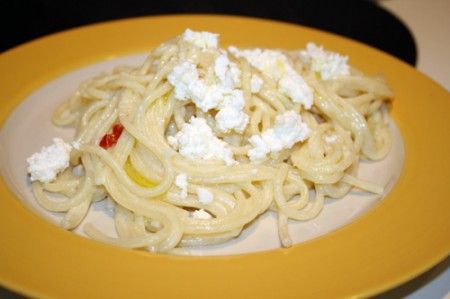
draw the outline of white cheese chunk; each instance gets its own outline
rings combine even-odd
[[[190,214],[193,218],[198,219],[200,219],[207,220],[212,218],[211,214],[202,209],[194,211]]]
[[[218,39],[219,35],[217,34],[204,31],[194,31],[188,28],[185,31],[182,35],[182,39],[185,41],[189,42],[202,49],[216,49],[218,46]]]
[[[237,57],[241,58],[245,58],[251,65],[269,76],[274,79],[280,79],[285,73],[287,64],[285,63],[286,58],[281,52],[267,49],[263,50],[259,48],[241,50],[233,46],[228,48],[228,50]]]
[[[264,50],[258,48],[252,49],[240,50],[235,47],[228,47],[229,51],[236,56],[245,58],[250,64],[273,79],[278,83],[278,90],[282,93],[290,98],[293,102],[302,104],[306,109],[310,109],[313,103],[313,93],[311,88],[307,84],[298,72],[296,72],[290,64],[286,56],[280,51],[266,49]]]
[[[27,159],[28,166],[27,170],[30,175],[31,181],[39,181],[43,183],[47,183],[53,181],[56,177],[57,174],[65,170],[69,166],[70,154],[72,147],[71,145],[66,143],[60,138],[53,138],[53,144],[47,147],[43,147],[40,152],[35,153]]]
[[[215,136],[204,118],[197,117],[191,117],[189,123],[185,123],[180,131],[175,136],[178,142],[179,152],[183,156],[193,160],[199,159],[208,160],[222,160],[228,165],[232,165],[237,163],[233,158],[233,153],[226,143]]]
[[[293,102],[300,103],[307,109],[310,109],[313,103],[313,94],[311,89],[299,74],[293,70],[288,72],[288,74],[283,76],[278,82],[278,88],[279,92],[291,98]]]
[[[243,132],[249,120],[248,115],[241,110],[236,108],[232,107],[226,107],[222,109],[217,113],[215,117],[217,129],[222,132],[227,133],[232,129],[239,133]]]
[[[348,57],[329,51],[324,50],[322,46],[319,47],[313,43],[309,42],[304,50],[300,51],[299,55],[302,61],[306,64],[315,72],[320,73],[321,79],[326,80],[332,79],[342,75],[348,75],[350,72],[350,68],[348,64]]]
[[[199,79],[198,71],[196,65],[189,61],[184,61],[176,66],[168,76],[168,81],[175,87],[175,96],[178,100],[185,101],[191,99],[195,104],[199,108],[206,113],[210,109],[217,107],[222,99],[222,91],[215,85],[206,85],[203,80]]]
[[[182,198],[186,198],[188,193],[187,190],[188,187],[187,176],[185,173],[181,173],[177,175],[175,179],[175,185],[180,188],[180,195]]]
[[[223,53],[216,58],[214,66],[215,74],[218,78],[222,87],[232,89],[236,87],[240,84],[240,80],[241,72],[236,63],[231,62],[228,57],[226,53]]]
[[[249,138],[249,140],[250,144],[254,147],[253,148],[249,150],[247,154],[249,157],[251,161],[261,161],[265,160],[266,156],[271,150],[269,144],[264,141],[260,135],[254,135]]]
[[[168,76],[168,80],[174,87],[175,97],[179,100],[184,101],[188,100],[191,96],[192,91],[190,85],[199,80],[199,75],[197,70],[196,65],[189,61],[184,61],[173,68],[172,72]]]
[[[219,104],[223,98],[223,90],[216,85],[206,85],[203,80],[200,80],[191,84],[191,99],[199,109],[200,108],[203,112],[207,112],[208,110],[216,108]]]
[[[248,123],[249,119],[248,115],[244,111],[245,101],[242,90],[234,89],[228,93],[224,93],[222,102],[219,105],[219,111],[215,117],[217,129],[222,132],[226,133],[233,130],[239,133],[243,132]]]
[[[209,190],[205,188],[200,187],[198,188],[197,189],[197,193],[199,202],[203,204],[208,204],[212,203],[214,199],[214,195]]]
[[[288,111],[277,116],[273,127],[265,131],[260,135],[254,135],[249,138],[249,142],[254,147],[248,151],[248,155],[251,161],[262,161],[266,159],[266,155],[270,153],[277,153],[282,150],[291,148],[296,142],[303,141],[309,136],[309,129],[306,123],[303,123],[299,114],[294,111]]]
[[[248,116],[244,111],[245,101],[241,89],[232,89],[239,84],[240,71],[234,63],[231,63],[226,55],[222,54],[216,59],[215,68],[215,72],[220,82],[216,84],[207,85],[204,81],[200,79],[196,65],[189,61],[185,61],[176,66],[168,76],[168,80],[175,88],[175,97],[181,101],[185,101],[189,99],[199,108],[205,112],[211,109],[215,109],[219,110],[215,117],[217,124],[217,128],[222,132],[227,132],[234,130],[239,133],[243,132],[248,122]],[[169,143],[174,144],[174,139],[168,140]]]

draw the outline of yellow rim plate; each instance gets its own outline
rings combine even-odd
[[[221,257],[180,257],[159,255],[117,248],[89,240],[63,230],[40,218],[23,206],[2,180],[0,184],[0,284],[32,296],[73,298],[162,297],[248,297],[332,297],[367,296],[395,286],[419,274],[445,258],[450,253],[449,188],[450,152],[449,125],[446,119],[450,108],[449,93],[432,81],[409,66],[377,50],[341,37],[291,24],[242,17],[195,15],[140,18],[104,23],[68,31],[45,37],[20,46],[0,55],[1,89],[0,125],[4,123],[9,114],[31,92],[45,83],[67,72],[94,62],[145,51],[178,34],[187,27],[221,33],[221,44],[285,48],[303,48],[307,41],[314,41],[332,50],[350,55],[350,63],[370,74],[382,73],[393,88],[396,96],[393,108],[393,116],[403,135],[406,151],[404,171],[392,192],[376,207],[352,223],[324,236],[289,248],[251,254]]]

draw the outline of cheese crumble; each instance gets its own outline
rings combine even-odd
[[[241,72],[236,63],[230,61],[226,53],[223,53],[217,57],[214,64],[214,68],[215,74],[219,80],[221,85],[225,88],[229,88],[231,89],[235,88],[240,84],[240,80]]]
[[[284,149],[290,149],[296,142],[303,141],[309,136],[309,129],[306,123],[302,122],[301,117],[294,111],[288,111],[277,116],[273,127],[265,131],[260,135],[254,135],[249,138],[249,142],[254,147],[248,151],[248,155],[251,161],[256,162],[265,160],[267,155],[271,153],[277,153]]]
[[[197,189],[197,193],[199,202],[203,204],[208,204],[212,203],[214,199],[214,196],[208,189],[200,187],[198,188]]]
[[[249,117],[244,111],[245,101],[242,90],[234,88],[240,83],[240,71],[235,63],[230,62],[226,54],[220,54],[215,61],[215,73],[218,78],[218,84],[207,84],[200,78],[196,65],[189,61],[185,61],[177,65],[169,75],[168,78],[169,83],[174,86],[176,98],[181,101],[186,101],[190,99],[194,104],[204,112],[214,109],[218,111],[215,118],[217,127],[219,131],[226,133],[232,130],[242,133],[248,123]]]
[[[185,173],[181,173],[175,177],[175,185],[180,188],[180,197],[182,198],[186,198],[188,193],[187,189],[188,187],[187,176]]]
[[[202,209],[194,211],[190,214],[193,218],[198,219],[200,219],[207,220],[212,218],[211,214],[210,214],[203,209]]]
[[[207,160],[222,160],[228,165],[232,165],[237,163],[233,158],[233,154],[227,143],[217,138],[214,134],[204,118],[192,116],[189,122],[184,124],[182,128],[174,137],[177,141],[179,153],[185,157],[194,160],[200,159]]]
[[[182,35],[182,39],[193,44],[198,47],[204,49],[216,49],[218,46],[218,34],[216,34],[204,31],[194,31],[190,29],[186,29],[184,33]]]
[[[350,75],[350,68],[348,64],[348,57],[330,51],[326,51],[321,45],[320,47],[313,43],[309,42],[306,47],[306,49],[299,52],[299,56],[302,61],[309,66],[312,70],[320,75],[321,79],[326,80],[332,79],[342,75]]]
[[[73,147],[69,144],[65,143],[61,138],[53,138],[53,144],[47,147],[43,147],[40,152],[35,153],[27,159],[28,166],[27,170],[30,175],[31,181],[39,181],[43,183],[48,183],[54,180],[57,174],[63,171],[68,167],[69,167],[70,153]]]
[[[313,94],[312,90],[303,79],[300,74],[296,72],[290,64],[286,56],[280,51],[264,49],[264,50],[258,48],[254,49],[239,50],[238,48],[232,46],[227,49],[237,57],[243,57],[254,67],[274,80],[278,83],[278,90],[283,94],[290,98],[293,102],[302,104],[306,109],[310,109],[313,103]]]
[[[232,131],[243,133],[249,121],[249,117],[245,112],[245,100],[241,85],[241,71],[236,63],[232,62],[226,51],[218,49],[214,57],[213,69],[216,80],[208,83],[200,77],[203,72],[196,63],[189,60],[183,60],[179,62],[168,76],[168,81],[174,88],[175,98],[181,101],[192,101],[196,107],[205,112],[215,109],[214,118],[216,132],[227,133]],[[306,109],[310,109],[313,104],[313,91],[302,77],[293,67],[284,53],[280,51],[267,49],[246,49],[242,50],[232,46],[227,50],[238,58],[244,58],[254,67],[260,71],[262,76],[267,76],[276,82],[278,91],[288,97],[295,103],[299,103]],[[191,117],[189,123],[184,124],[181,130],[174,135],[167,138],[168,143],[183,156],[193,160],[198,159],[208,160],[212,159],[224,161],[229,166],[237,163],[233,158],[233,154],[227,143],[217,137],[204,119],[200,117]],[[289,111],[276,117],[274,126],[260,135],[254,135],[249,138],[249,142],[252,147],[247,153],[251,161],[264,161],[269,154],[275,154],[284,149],[290,148],[297,142],[305,140],[308,136],[310,130],[295,111]],[[346,59],[337,54],[326,52],[310,43],[305,51],[300,52],[302,62],[307,60],[313,69],[321,67],[322,77],[326,77],[336,73],[344,72],[345,66],[343,69],[335,67],[336,63],[329,67],[323,61],[336,61],[340,65],[346,65]],[[183,40],[190,42],[203,49],[217,49],[218,45],[218,35],[207,32],[197,32],[187,29],[182,36]],[[260,92],[264,83],[263,79],[256,74],[252,74],[250,81],[250,88],[252,93]]]

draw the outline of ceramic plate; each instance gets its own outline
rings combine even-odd
[[[185,15],[131,19],[83,27],[42,38],[0,54],[1,97],[0,116],[1,129],[0,136],[0,233],[3,243],[0,247],[0,284],[28,295],[72,298],[89,297],[99,298],[151,296],[216,297],[343,297],[372,295],[397,285],[421,273],[447,256],[450,250],[448,211],[450,207],[448,184],[450,164],[447,158],[450,148],[446,115],[450,107],[450,98],[448,92],[414,69],[390,56],[354,41],[319,31],[284,23],[241,17]],[[328,203],[321,215],[309,223],[291,224],[296,244],[292,248],[280,249],[270,213],[262,217],[238,239],[229,244],[192,251],[195,257],[178,257],[117,248],[81,237],[58,227],[52,223],[58,220],[58,215],[45,213],[34,203],[26,176],[25,158],[57,135],[71,138],[71,130],[53,128],[49,118],[53,107],[75,91],[80,82],[101,71],[107,71],[117,65],[139,63],[151,48],[180,33],[187,27],[221,33],[221,45],[255,46],[296,49],[303,48],[308,41],[313,41],[330,49],[350,56],[350,63],[368,74],[383,74],[395,93],[392,115],[391,131],[394,137],[393,149],[386,162],[363,166],[361,176],[388,186],[384,199],[369,197],[354,192],[342,201]],[[100,204],[89,219],[111,229],[107,214]]]

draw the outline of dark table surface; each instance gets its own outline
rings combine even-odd
[[[172,0],[160,1],[144,0],[110,1],[106,0],[86,1],[82,0],[74,1],[31,0],[27,1],[0,1],[1,24],[0,29],[0,51],[4,51],[10,48],[35,38],[66,29],[102,21],[140,16],[181,13],[203,13],[226,14],[250,16],[280,20],[317,28],[355,39],[385,51],[413,65],[416,61],[416,49],[414,39],[407,27],[397,18],[371,1],[356,0],[336,1],[329,0],[265,1],[244,1],[230,0],[226,1],[212,0],[208,1],[196,0],[189,1],[183,0]]]

